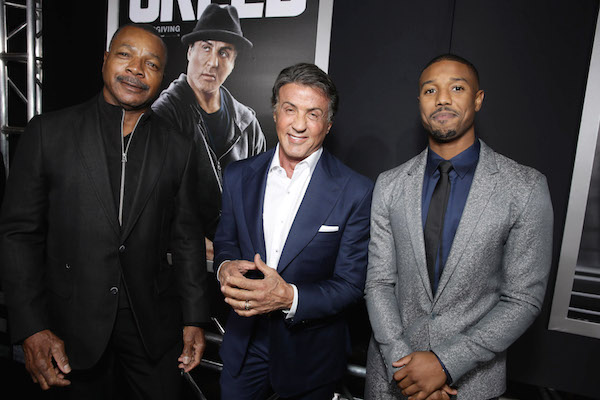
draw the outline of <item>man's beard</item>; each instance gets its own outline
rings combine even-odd
[[[457,131],[455,130],[444,131],[438,130],[430,130],[429,133],[430,137],[435,141],[439,143],[445,143],[450,142],[457,138],[458,138]]]

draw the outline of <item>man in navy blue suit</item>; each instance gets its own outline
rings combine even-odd
[[[225,301],[232,307],[220,353],[224,366],[221,376],[221,394],[223,399],[265,399],[273,392],[286,399],[331,399],[337,384],[344,374],[349,346],[349,334],[343,311],[362,298],[366,272],[370,208],[373,183],[344,165],[321,146],[331,127],[338,102],[337,91],[329,76],[313,64],[302,63],[283,69],[274,84],[272,97],[273,113],[279,143],[273,150],[232,164],[225,170],[222,214],[215,238],[215,261]]]

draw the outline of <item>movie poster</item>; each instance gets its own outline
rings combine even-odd
[[[214,3],[235,6],[238,12],[243,35],[254,44],[250,53],[237,58],[234,69],[224,85],[237,100],[255,111],[267,141],[267,148],[274,147],[276,140],[270,102],[272,85],[281,69],[298,62],[314,62],[326,71],[329,53],[329,43],[333,0],[233,0],[229,1],[212,1]],[[168,45],[169,59],[163,84],[164,89],[187,68],[186,47],[181,41],[181,37],[193,30],[199,17],[211,1],[209,0],[109,0],[108,14],[107,43],[119,26],[131,22],[152,24]]]

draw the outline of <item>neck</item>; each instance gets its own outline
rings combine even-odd
[[[475,143],[475,139],[474,128],[457,139],[447,142],[439,142],[429,137],[429,147],[437,154],[444,159],[448,160],[452,158],[461,153]]]
[[[125,113],[123,123],[123,135],[125,136],[132,132],[137,122],[140,117],[147,109],[143,109],[141,110],[125,110]]]
[[[195,96],[201,108],[207,113],[214,113],[220,109],[221,103],[220,88],[213,92],[207,92],[201,91],[194,89]]]

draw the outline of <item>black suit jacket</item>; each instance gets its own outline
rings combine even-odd
[[[9,328],[13,341],[18,342],[43,329],[50,329],[64,340],[72,368],[85,368],[94,364],[102,354],[110,337],[118,305],[117,288],[125,286],[146,350],[151,357],[158,357],[181,338],[182,323],[202,323],[209,319],[209,308],[206,288],[205,229],[212,230],[216,222],[218,205],[202,204],[201,195],[205,188],[198,173],[195,143],[179,132],[173,130],[152,114],[143,118],[138,129],[149,129],[144,160],[128,217],[119,227],[116,205],[110,184],[105,151],[99,121],[99,106],[102,99],[98,97],[84,104],[33,118],[20,141],[10,174],[0,220],[0,247],[3,270],[3,288],[9,313]],[[167,262],[167,251],[173,253],[173,266]]]

